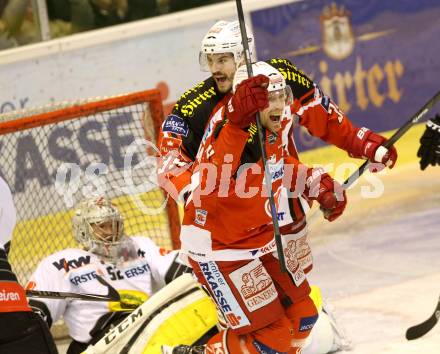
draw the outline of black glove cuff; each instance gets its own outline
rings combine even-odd
[[[440,116],[438,113],[435,117],[427,121],[427,127],[439,133],[440,133]]]

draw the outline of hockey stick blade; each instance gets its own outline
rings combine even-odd
[[[427,333],[436,325],[439,320],[440,316],[440,296],[436,308],[432,316],[425,321],[417,325],[411,327],[407,329],[406,334],[406,339],[408,340],[412,340],[417,339],[421,337]]]
[[[106,280],[99,275],[97,275],[96,278],[100,283],[106,287],[107,287],[108,291],[108,295],[107,296],[113,300],[110,301],[121,301],[121,299],[120,295],[115,288],[110,285]]]

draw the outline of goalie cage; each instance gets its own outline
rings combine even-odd
[[[11,187],[17,211],[17,225],[14,231],[9,258],[21,284],[25,284],[41,259],[50,254],[63,249],[76,246],[71,227],[72,206],[99,187],[104,188],[105,192],[119,208],[125,219],[124,227],[127,235],[145,235],[162,247],[179,248],[178,237],[180,229],[178,210],[172,198],[167,198],[157,184],[154,149],[138,144],[133,153],[133,162],[127,171],[134,184],[128,190],[127,177],[124,173],[124,157],[137,138],[154,143],[163,118],[162,103],[158,89],[141,92],[82,102],[65,103],[34,109],[0,115],[0,173]],[[73,163],[71,172],[59,175],[65,177],[65,184],[56,183],[57,172],[63,163]],[[105,163],[100,168],[96,163]]]

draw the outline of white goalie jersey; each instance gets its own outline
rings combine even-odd
[[[120,293],[122,303],[128,304],[132,311],[165,285],[165,278],[177,255],[177,251],[168,251],[155,245],[153,241],[147,238],[137,236],[131,238],[137,253],[137,258],[117,265],[105,262],[92,253],[81,249],[66,249],[51,255],[41,261],[29,282],[27,288],[34,290],[81,293],[106,295],[109,290],[98,282],[95,275],[99,275]],[[87,343],[92,339],[92,334],[102,326],[103,322],[110,322],[113,315],[119,312],[130,310],[128,307],[122,308],[120,302],[94,302],[79,300],[47,299],[38,299],[35,303],[39,304],[38,309],[46,319],[49,325],[63,316],[71,337],[78,342]]]

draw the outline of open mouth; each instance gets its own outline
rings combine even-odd
[[[218,83],[222,83],[226,82],[227,78],[224,76],[218,76],[214,77],[217,82]]]
[[[281,118],[281,115],[270,115],[270,119],[272,122],[279,123]]]

